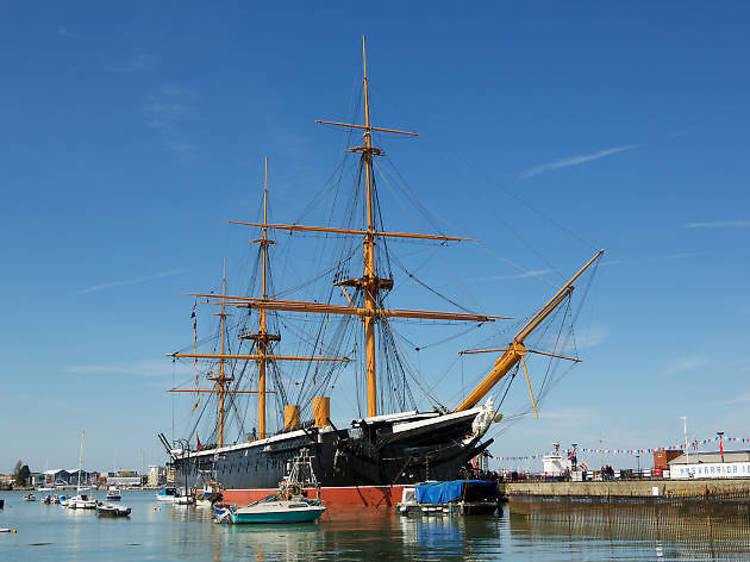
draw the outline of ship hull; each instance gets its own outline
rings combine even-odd
[[[350,428],[342,430],[332,427],[311,427],[280,434],[267,439],[198,452],[181,451],[173,460],[177,482],[196,487],[208,480],[221,482],[226,502],[243,505],[274,492],[288,471],[291,461],[303,454],[310,460],[318,486],[307,491],[311,497],[319,497],[328,505],[354,505],[368,507],[391,506],[399,502],[403,486],[427,480],[448,480],[461,477],[469,462],[491,443],[482,440],[485,430],[478,430],[474,421],[484,409],[479,408],[458,414],[421,414],[413,412],[355,420]]]
[[[319,488],[303,488],[303,494],[309,498],[319,499],[327,506],[333,506],[339,509],[364,507],[377,509],[383,507],[395,506],[401,501],[402,491],[407,485],[385,485],[383,486],[343,486],[337,487],[323,486]],[[223,502],[238,505],[245,505],[278,492],[278,487],[274,488],[244,489],[228,489],[223,491]]]

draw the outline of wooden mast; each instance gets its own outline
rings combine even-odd
[[[365,145],[361,156],[365,159],[366,185],[367,231],[364,240],[364,263],[363,284],[365,307],[367,314],[364,319],[364,324],[366,344],[366,369],[368,417],[376,416],[378,411],[377,400],[377,383],[375,355],[376,351],[375,332],[375,311],[379,286],[376,277],[374,249],[375,241],[373,216],[372,181],[373,148],[371,142],[369,99],[365,43],[365,35],[362,40],[363,74],[364,108],[365,124],[364,137]]]
[[[266,360],[267,351],[266,326],[266,310],[262,309],[259,313],[259,322],[258,339],[256,339],[256,346],[258,353],[261,357],[258,361],[258,371],[259,375],[258,390],[258,435],[259,439],[264,439],[266,432]],[[262,256],[262,299],[267,300],[267,257],[268,245],[267,228],[264,226],[262,230],[261,252]],[[264,187],[263,210],[263,220],[264,224],[268,224],[267,209],[268,181],[268,158],[266,157],[264,161]]]
[[[229,222],[242,225],[263,227],[264,231],[268,228],[291,231],[325,232],[348,235],[361,235],[363,239],[363,278],[345,280],[337,283],[340,287],[348,286],[363,290],[364,304],[362,308],[296,301],[281,301],[264,297],[260,299],[200,294],[208,298],[224,298],[231,306],[286,311],[357,315],[362,319],[365,336],[367,397],[367,417],[378,415],[375,324],[378,319],[391,317],[453,320],[483,322],[506,317],[431,311],[401,310],[386,310],[379,308],[379,292],[383,289],[387,290],[393,287],[393,279],[382,279],[377,276],[375,253],[376,237],[388,237],[448,241],[463,241],[472,239],[448,236],[376,231],[373,158],[385,153],[372,144],[372,131],[417,136],[417,133],[371,126],[365,36],[362,35],[364,115],[364,125],[321,120],[317,123],[350,128],[363,131],[364,145],[351,147],[347,151],[361,154],[365,176],[366,229],[361,230],[325,227],[276,224],[261,223]]]
[[[493,368],[480,383],[463,401],[454,412],[464,411],[473,407],[519,362],[524,362],[524,357],[528,351],[524,344],[524,340],[574,291],[573,282],[597,260],[601,257],[605,250],[600,250],[521,328],[503,354],[497,359]],[[532,401],[536,412],[536,405],[532,394]],[[524,370],[528,381],[528,376],[524,363]],[[529,381],[529,390],[531,386]]]
[[[225,396],[227,389],[226,384],[234,380],[233,377],[229,377],[225,376],[225,363],[226,359],[225,346],[225,336],[226,318],[228,315],[226,312],[226,306],[222,305],[221,312],[215,314],[220,318],[220,340],[221,352],[219,360],[219,376],[209,377],[207,379],[215,382],[219,398],[218,417],[218,443],[219,447],[223,446],[224,438],[224,429],[225,409],[224,404]],[[226,259],[225,257],[223,268],[223,278],[222,283],[223,291],[226,292]]]

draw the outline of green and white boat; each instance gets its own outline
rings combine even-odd
[[[296,499],[288,500],[282,499],[278,494],[274,494],[252,503],[245,507],[228,510],[218,518],[228,518],[233,524],[264,524],[313,522],[319,519],[326,509],[318,500]]]

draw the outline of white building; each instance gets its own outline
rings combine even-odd
[[[550,454],[542,456],[544,474],[547,476],[558,477],[563,475],[567,471],[572,471],[572,461],[567,458],[567,455],[561,455],[559,449],[559,443],[554,444],[555,450]]]
[[[142,482],[141,476],[117,476],[119,475],[111,476],[108,475],[106,481],[108,486],[115,486],[124,488],[127,487],[137,487],[141,486]]]
[[[148,473],[148,486],[153,487],[157,487],[163,485],[166,481],[166,471],[163,467],[156,465],[150,465]]]
[[[670,472],[669,470],[670,479],[706,479],[729,478],[750,478],[750,451],[729,451],[723,453],[723,460],[720,452],[715,452],[683,454],[669,462]]]

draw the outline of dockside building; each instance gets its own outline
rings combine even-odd
[[[731,478],[750,478],[750,451],[726,451],[722,453],[717,451],[713,452],[683,454],[669,461],[670,479]]]

